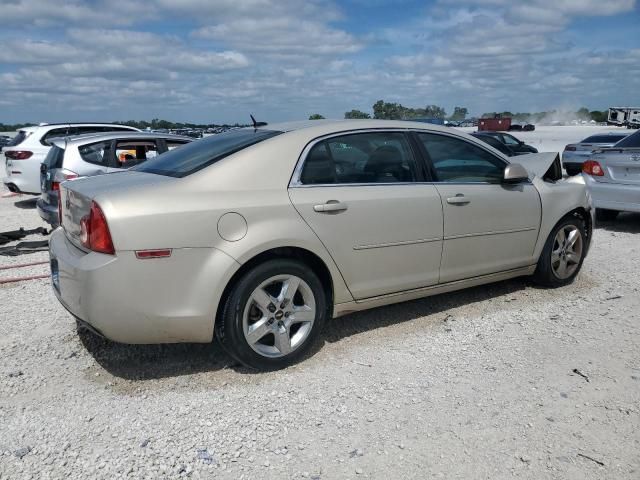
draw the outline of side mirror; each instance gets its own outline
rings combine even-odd
[[[516,163],[512,163],[507,166],[504,171],[503,180],[504,183],[517,183],[525,181],[529,179],[529,175],[527,170],[520,164]]]

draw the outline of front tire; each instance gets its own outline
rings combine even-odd
[[[327,298],[322,283],[314,272],[303,263],[288,259],[274,259],[256,266],[244,274],[232,289],[225,302],[221,316],[217,319],[215,330],[217,338],[228,353],[244,365],[261,370],[274,370],[284,368],[300,360],[315,344],[328,314]]]
[[[567,216],[561,220],[551,232],[546,242],[533,277],[535,282],[541,285],[554,288],[572,283],[580,270],[587,250],[587,241],[584,221],[574,216]]]

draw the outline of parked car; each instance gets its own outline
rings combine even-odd
[[[59,189],[62,182],[73,179],[121,171],[130,168],[165,152],[192,141],[192,138],[173,135],[148,132],[117,132],[113,133],[91,134],[72,137],[56,138],[50,140],[51,147],[40,169],[41,196],[37,201],[37,210],[42,219],[54,227],[59,225],[58,211]]]
[[[475,137],[444,127],[425,123],[373,120],[349,120],[268,125],[225,132],[183,146],[124,172],[65,182],[60,185],[62,227],[53,232],[50,242],[52,285],[57,298],[83,325],[115,341],[130,343],[209,342],[215,337],[238,361],[258,369],[282,368],[301,358],[318,339],[325,320],[359,310],[530,274],[541,284],[553,287],[569,284],[577,275],[590,245],[593,211],[581,176],[563,180],[558,153],[530,154],[525,169]]]
[[[640,212],[640,130],[616,143],[613,147],[596,149],[588,157],[582,165],[583,176],[596,208],[599,220],[614,220],[620,211]]]
[[[7,177],[3,179],[3,183],[10,191],[38,195],[40,191],[40,165],[45,158],[50,148],[49,140],[56,137],[77,135],[88,133],[96,133],[114,131],[138,131],[138,129],[124,125],[79,123],[75,124],[67,123],[65,124],[45,124],[21,129],[6,148],[2,149],[6,159],[6,171]]]
[[[505,155],[509,157],[515,156],[516,154],[511,148],[503,143],[495,137],[491,135],[487,135],[483,134],[485,132],[474,132],[470,134],[491,146]]]
[[[483,131],[476,133],[481,133],[485,135],[490,135],[497,139],[504,144],[511,148],[513,152],[517,155],[532,153],[538,153],[538,150],[534,147],[526,144],[512,135],[504,132],[498,131]]]
[[[592,151],[599,148],[614,146],[617,142],[625,138],[630,134],[626,132],[611,132],[607,133],[601,133],[589,136],[577,143],[566,145],[562,155],[562,160],[563,166],[569,175],[576,175],[582,172],[582,163],[590,156]]]
[[[6,135],[0,135],[0,152],[2,152],[3,147],[7,146],[11,141],[11,137]]]

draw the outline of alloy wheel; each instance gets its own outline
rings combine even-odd
[[[562,227],[557,233],[555,238],[551,256],[551,267],[554,274],[559,279],[564,280],[572,276],[579,266],[582,257],[583,241],[581,231],[574,225],[569,224]]]
[[[263,356],[273,358],[286,356],[301,346],[308,337],[312,330],[316,315],[316,302],[310,286],[302,279],[293,275],[277,275],[270,278],[260,284],[251,294],[244,309],[243,318],[243,330],[247,343],[254,351]]]

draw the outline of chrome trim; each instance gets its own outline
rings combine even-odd
[[[492,155],[505,163],[505,167],[512,163],[501,152],[489,150],[487,147],[491,147],[485,143],[472,137],[472,141],[460,135],[447,132],[436,131],[428,129],[420,129],[413,126],[409,128],[391,128],[387,127],[379,128],[347,130],[324,135],[315,138],[308,142],[302,151],[297,161],[289,183],[288,188],[308,188],[321,187],[360,186],[410,185],[423,184],[435,185],[439,184],[452,185],[471,185],[475,184],[486,185],[505,185],[502,183],[480,182],[399,182],[377,183],[309,184],[302,184],[300,181],[301,172],[309,152],[316,144],[329,138],[361,133],[397,132],[404,133],[410,133],[408,132],[442,135],[466,141]],[[531,178],[529,181],[520,183],[532,184]],[[414,161],[419,163],[420,159],[416,158]],[[515,186],[520,184],[511,184]]]
[[[353,250],[363,250],[389,247],[396,246],[410,245],[423,243],[427,243],[439,241],[442,241],[442,238],[430,238],[428,239],[410,240],[406,241],[392,242],[380,244],[362,245],[353,247]]]
[[[449,240],[461,238],[466,238],[480,236],[487,236],[504,234],[525,232],[537,230],[537,227],[527,227],[525,228],[496,231],[475,233],[455,235],[449,236],[444,237],[444,240]]]

